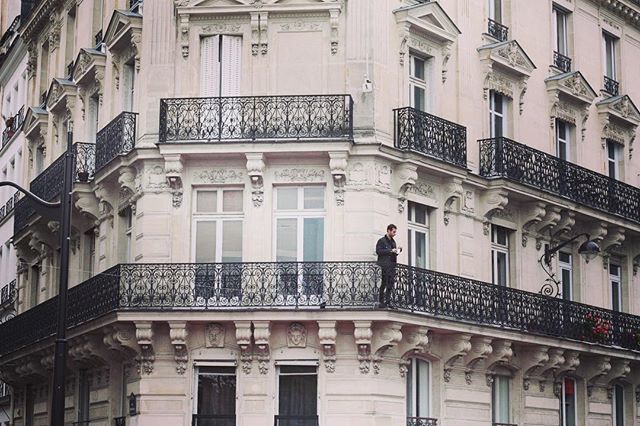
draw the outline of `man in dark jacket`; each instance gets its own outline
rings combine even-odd
[[[397,256],[402,251],[402,247],[398,248],[394,239],[397,232],[397,227],[393,224],[389,224],[387,227],[386,235],[378,240],[376,246],[376,253],[378,256],[378,264],[382,269],[382,283],[379,289],[379,307],[384,308],[390,305],[391,299],[391,293],[393,288],[394,280],[395,267],[397,263]]]

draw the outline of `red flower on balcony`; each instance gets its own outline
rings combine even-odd
[[[610,320],[604,319],[597,314],[587,313],[585,316],[585,320],[584,325],[585,329],[583,337],[583,340],[599,343],[605,343],[609,341],[610,336],[612,329],[612,324]]]

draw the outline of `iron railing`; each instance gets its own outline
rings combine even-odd
[[[401,149],[415,151],[428,156],[465,168],[467,164],[466,149],[466,128],[458,124],[410,107],[394,109],[395,121],[395,147]]]
[[[136,123],[137,113],[129,112],[122,112],[96,134],[95,172],[99,171],[117,157],[125,155],[132,151],[135,145],[136,137]]]
[[[117,265],[70,289],[68,295],[68,326],[73,327],[115,311],[183,311],[277,309],[375,309],[383,272],[375,262],[287,262],[282,263],[182,264],[125,264]],[[640,351],[640,317],[633,315],[461,277],[403,265],[387,271],[395,282],[391,302],[393,309],[474,324],[518,330],[528,334],[548,336]],[[55,330],[56,300],[55,296],[0,325],[0,356],[53,335]]]
[[[192,417],[192,426],[236,426],[236,415],[215,415],[193,414]]]
[[[19,109],[19,110],[16,114],[8,119],[7,120],[8,126],[3,130],[2,134],[1,149],[5,147],[15,134],[19,132],[21,128],[24,121],[24,106]]]
[[[554,51],[553,61],[553,65],[565,73],[567,73],[571,71],[571,65],[572,61],[569,57],[562,54],[556,51]]]
[[[14,279],[8,284],[7,284],[0,289],[0,305],[3,305],[13,303],[17,295],[16,280]]]
[[[64,154],[62,154],[46,169],[31,182],[30,187],[30,191],[46,201],[51,201],[58,197],[62,191],[64,179]],[[86,182],[94,175],[95,152],[96,146],[93,144],[77,142],[72,147],[74,155],[74,182]],[[36,212],[31,201],[26,198],[22,198],[15,202],[14,223],[14,234],[16,234],[25,227]]]
[[[517,424],[509,423],[497,423],[495,422],[491,425],[494,426],[518,426]]]
[[[487,31],[490,36],[501,42],[508,40],[508,34],[509,28],[494,20],[489,18],[488,21],[488,27]]]
[[[407,417],[407,421],[406,426],[437,426],[438,424],[438,419],[434,418],[426,417]]]
[[[315,95],[311,96],[268,96],[246,97],[188,98],[162,99],[160,105],[160,118],[159,143],[177,142],[214,142],[246,140],[311,139],[353,139],[353,101],[350,95]]]
[[[612,96],[618,96],[619,92],[619,82],[607,76],[604,76],[604,91],[611,95]]]
[[[0,206],[0,223],[6,217],[10,215],[14,210],[14,208],[16,204],[20,197],[20,193],[16,192],[15,194],[6,201],[4,205]]]
[[[122,416],[124,417],[118,417],[114,418],[114,426],[125,426],[126,424],[126,417]]]
[[[567,199],[586,206],[640,223],[640,189],[582,167],[554,156],[502,137],[491,139],[480,140],[480,175],[489,178],[505,178]]]
[[[278,415],[274,415],[274,426],[319,426],[319,419],[317,415],[305,416],[296,416]]]

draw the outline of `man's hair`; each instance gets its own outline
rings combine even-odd
[[[393,224],[389,224],[387,227],[387,231],[394,230],[392,229],[397,229],[397,226]]]

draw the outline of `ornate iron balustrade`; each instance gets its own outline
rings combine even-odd
[[[438,419],[434,418],[424,417],[407,417],[407,421],[406,426],[437,426],[438,422]]]
[[[313,416],[296,416],[274,415],[274,426],[319,426],[319,420],[317,415]]]
[[[487,31],[490,36],[494,38],[500,42],[508,41],[508,34],[509,28],[494,20],[489,18],[488,21],[488,29]]]
[[[467,164],[466,149],[466,127],[458,124],[410,107],[394,109],[395,123],[395,147],[401,149],[415,151],[420,153],[466,169]]]
[[[480,139],[480,175],[489,178],[505,178],[567,199],[584,205],[640,223],[640,189],[543,152],[539,151],[506,138]]]
[[[571,65],[572,61],[569,57],[562,54],[556,51],[554,51],[553,63],[555,67],[561,70],[565,73],[567,73],[571,71]]]
[[[286,262],[280,263],[183,264],[123,264],[115,266],[70,289],[68,297],[68,325],[73,327],[114,311],[211,310],[295,309],[375,309],[382,271],[374,262]],[[391,270],[395,284],[391,302],[393,309],[463,322],[510,329],[532,334],[582,341],[640,351],[640,317],[565,300],[424,269],[400,265]],[[55,326],[56,298],[52,298],[0,325],[0,356],[53,335]]]
[[[88,182],[95,172],[95,157],[96,145],[89,143],[78,143],[73,144],[74,152],[74,182]]]
[[[495,422],[491,425],[494,426],[518,426],[517,424],[507,423],[495,423]]]
[[[19,132],[21,128],[24,121],[24,105],[15,115],[7,119],[8,126],[3,130],[2,137],[1,150],[5,147],[15,134]]]
[[[214,415],[192,414],[192,426],[236,426],[236,415]]]
[[[0,222],[6,217],[10,215],[14,210],[14,208],[16,204],[20,197],[20,193],[16,192],[13,196],[8,199],[3,206],[0,207]]]
[[[604,91],[611,95],[612,96],[618,96],[619,92],[619,82],[607,76],[604,76]]]
[[[114,418],[114,425],[117,426],[125,426],[126,424],[126,417],[122,416],[124,417],[118,417]]]
[[[16,283],[15,279],[10,282],[11,283],[4,285],[0,291],[0,305],[10,304],[14,302],[16,298],[17,294]]]
[[[353,139],[353,102],[350,95],[311,95],[309,96],[277,96],[162,99],[160,105],[160,127],[159,143],[204,141],[208,142],[292,139]]]
[[[125,155],[132,151],[135,145],[136,135],[136,123],[137,113],[129,112],[122,112],[97,133],[96,140],[95,167],[95,172],[99,171],[117,157]]]

